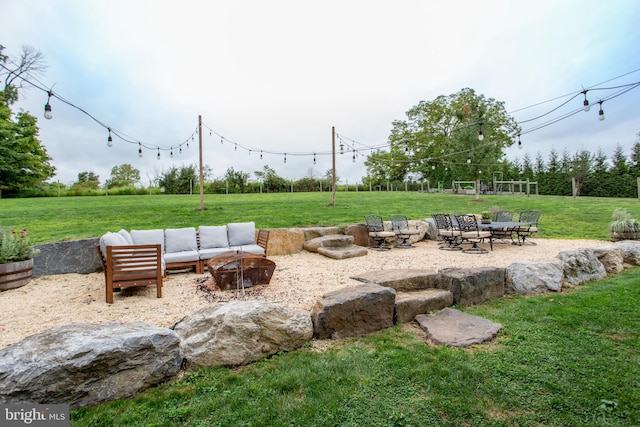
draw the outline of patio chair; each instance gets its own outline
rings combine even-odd
[[[513,237],[513,228],[505,228],[501,230],[499,229],[492,229],[494,239],[498,239],[502,243],[510,243],[514,242]],[[510,222],[514,221],[515,212],[511,211],[496,211],[495,222]]]
[[[515,212],[511,211],[497,211],[496,214],[495,221],[498,222],[509,222],[514,221]]]
[[[391,245],[390,240],[396,237],[396,234],[392,231],[385,231],[383,219],[380,215],[365,215],[365,219],[368,232],[370,238],[375,244],[369,248],[379,250],[387,250],[391,249]]]
[[[440,245],[439,249],[444,250],[462,250],[461,243],[461,231],[456,227],[454,225],[451,215],[447,214],[431,214],[436,224],[437,232],[438,237],[445,243]]]
[[[397,238],[395,248],[411,248],[415,247],[408,241],[411,237],[419,234],[420,232],[417,227],[411,229],[408,222],[407,216],[398,214],[390,215],[390,220],[392,224],[392,229],[395,234]]]
[[[520,212],[518,222],[523,222],[531,224],[527,226],[520,226],[515,229],[518,241],[517,244],[524,245],[528,238],[530,237],[538,231],[538,224],[541,214],[541,210],[524,210]],[[535,245],[535,242],[528,241],[529,244]]]
[[[467,214],[463,215],[455,215],[461,234],[462,243],[467,242],[472,243],[471,247],[462,249],[463,252],[468,253],[483,254],[488,252],[487,250],[478,246],[478,242],[484,242],[485,239],[489,239],[490,247],[493,251],[493,246],[492,233],[489,231],[485,231],[478,228],[477,219],[475,215],[470,215]]]
[[[125,288],[155,285],[157,298],[162,298],[163,275],[161,245],[144,245],[106,246],[103,253],[100,246],[96,246],[104,271],[106,287],[106,303],[113,304],[113,292]]]

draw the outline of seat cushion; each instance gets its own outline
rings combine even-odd
[[[448,237],[460,236],[461,234],[462,233],[458,230],[454,230],[440,229],[438,231],[438,235]]]
[[[265,253],[264,248],[261,247],[256,244],[250,244],[248,245],[237,246],[235,247],[233,246],[229,249],[233,250],[237,250],[245,252],[248,252],[260,255],[265,255]]]
[[[134,244],[138,245],[153,244],[161,244],[161,252],[164,253],[164,248],[165,244],[164,239],[164,230],[160,229],[153,229],[151,230],[131,230],[130,233]]]
[[[228,251],[229,244],[227,228],[226,224],[222,226],[200,226],[199,229],[200,249],[223,248],[227,248]]]
[[[171,229],[167,229],[164,231],[165,239],[165,252],[168,254],[172,253],[197,251],[198,249],[196,229],[192,227],[186,227],[188,228]],[[167,262],[175,262],[168,259]]]
[[[372,237],[395,237],[396,234],[394,232],[386,231],[382,231],[378,232],[369,232],[369,236]]]
[[[201,260],[208,260],[220,254],[227,252],[231,250],[231,248],[227,247],[223,247],[219,248],[214,248],[200,249],[199,251],[199,255]]]
[[[164,255],[164,260],[166,264],[178,262],[188,262],[199,261],[200,256],[198,251],[182,251],[178,252],[174,252],[170,253],[169,252]]]
[[[467,232],[463,232],[462,234],[462,238],[467,239],[477,239],[488,238],[492,236],[491,232],[487,231],[478,231],[480,232],[473,231],[469,231]]]
[[[255,222],[245,222],[243,223],[231,223],[227,224],[229,246],[240,246],[247,245],[256,244],[255,227]]]
[[[396,230],[397,235],[398,234],[407,235],[416,235],[420,233],[420,231],[419,230],[411,229],[403,229],[399,230]]]

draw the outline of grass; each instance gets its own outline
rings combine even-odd
[[[154,388],[135,398],[72,411],[72,426],[461,426],[640,426],[640,292],[640,268],[635,268],[602,281],[589,283],[574,291],[528,298],[510,296],[465,310],[500,323],[505,327],[496,341],[469,349],[430,347],[410,328],[395,327],[381,332],[338,342],[327,351],[317,352],[310,346],[235,369],[220,368],[191,371],[171,383]]]
[[[640,218],[640,205],[636,199],[545,196],[524,196],[518,195],[484,196],[478,201],[472,196],[410,192],[353,192],[337,193],[336,206],[330,206],[331,193],[319,193],[296,193],[205,195],[204,199],[205,211],[200,211],[199,195],[171,196],[167,195],[45,198],[17,199],[0,199],[0,226],[15,229],[27,228],[34,244],[100,236],[107,231],[116,231],[121,228],[130,229],[166,228],[205,225],[219,225],[237,221],[255,221],[258,228],[284,228],[308,226],[336,226],[364,222],[364,214],[377,213],[387,218],[392,213],[404,213],[411,219],[427,218],[433,213],[480,212],[496,205],[506,210],[542,209],[539,237],[562,238],[610,239],[608,227],[614,207],[626,208],[633,217]]]

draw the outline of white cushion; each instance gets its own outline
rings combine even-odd
[[[155,229],[151,230],[131,230],[130,234],[135,245],[161,244],[161,252],[164,253],[164,230],[160,229]]]
[[[165,239],[165,252],[168,254],[187,251],[196,251],[197,253],[198,247],[197,242],[196,229],[192,227],[186,227],[188,228],[171,229],[167,229],[164,231]],[[167,258],[167,262],[172,262]],[[195,259],[198,259],[197,255]]]
[[[118,234],[124,237],[127,242],[127,245],[133,245],[133,240],[130,234],[127,230],[121,229],[122,230],[118,231]]]
[[[226,248],[227,251],[229,246],[227,231],[227,225],[221,226],[200,226],[199,229],[200,245],[200,249],[221,248]]]
[[[99,244],[102,254],[106,259],[106,246],[124,246],[129,244],[124,237],[117,233],[108,232],[101,236]]]
[[[245,245],[229,248],[232,250],[237,250],[245,252],[248,252],[260,255],[265,255],[265,253],[264,248],[263,248],[256,244],[248,244],[250,245]]]
[[[231,250],[228,246],[223,248],[214,248],[200,249],[199,254],[201,260],[207,260],[212,258],[220,254],[227,252]]]
[[[255,229],[255,222],[246,222],[244,223],[230,223],[227,225],[229,241],[229,246],[240,246],[245,245],[256,244]]]
[[[178,252],[167,252],[164,256],[164,261],[168,264],[176,262],[190,262],[199,260],[199,251],[180,251]]]

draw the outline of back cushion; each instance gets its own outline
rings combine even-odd
[[[255,236],[255,226],[254,222],[248,222],[244,223],[229,223],[227,226],[230,246],[236,246],[247,245],[256,243]]]
[[[106,232],[100,239],[100,247],[103,257],[107,258],[106,257],[106,246],[124,246],[129,244],[121,234],[110,232]]]
[[[229,247],[229,243],[227,233],[227,225],[221,226],[199,226],[200,244],[200,249],[221,248],[225,248]]]
[[[192,226],[187,228],[173,229],[167,229],[164,231],[165,237],[165,241],[166,253],[173,253],[185,251],[198,251],[197,243],[196,230]]]
[[[122,230],[118,231],[118,234],[124,237],[127,242],[127,245],[133,245],[133,241],[130,234],[127,230],[121,229]]]
[[[156,229],[154,230],[131,230],[130,234],[132,238],[134,244],[138,245],[153,244],[161,244],[161,252],[164,253],[164,230],[160,229]]]

